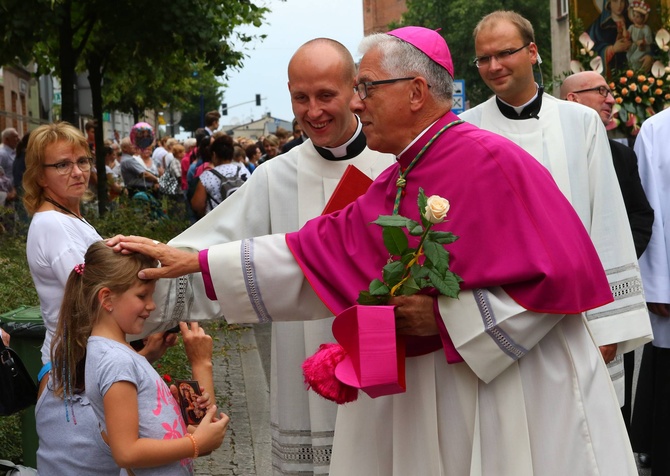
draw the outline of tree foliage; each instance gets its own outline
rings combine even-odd
[[[472,107],[489,98],[491,93],[480,77],[473,60],[475,55],[472,33],[479,20],[487,14],[497,10],[513,10],[528,19],[534,27],[536,40],[542,57],[544,61],[542,68],[551,79],[551,66],[547,60],[551,57],[549,2],[533,0],[407,0],[408,11],[404,14],[400,23],[391,25],[392,28],[407,25],[417,25],[434,29],[441,28],[440,33],[448,43],[454,64],[455,78],[466,80],[466,93]]]
[[[228,69],[241,66],[244,54],[231,45],[244,45],[255,37],[236,32],[237,27],[247,24],[260,26],[267,9],[258,7],[249,0],[173,0],[166,2],[158,0],[19,0],[0,0],[0,64],[36,62],[40,72],[53,72],[60,78],[62,91],[62,119],[75,123],[74,80],[77,72],[87,71],[91,88],[94,118],[101,124],[103,109],[112,106],[134,111],[159,108],[168,103],[175,105],[198,89],[200,84],[192,79],[194,71],[209,71],[210,77],[224,75]],[[105,212],[106,181],[99,181],[100,212]],[[102,153],[102,129],[96,130],[96,149]],[[97,157],[97,165],[104,170],[104,157]]]
[[[232,43],[242,46],[254,37],[235,31],[238,27],[247,24],[260,26],[267,9],[256,6],[248,0],[173,0],[167,3],[160,0],[118,0],[111,2],[100,0],[0,0],[0,64],[36,62],[40,72],[53,72],[60,78],[63,90],[63,119],[74,119],[74,96],[69,96],[76,72],[86,71],[88,66],[100,67],[105,86],[105,97],[110,104],[138,100],[138,107],[151,107],[183,97],[198,85],[190,79],[194,70],[200,68],[210,70],[214,76],[224,75],[228,69],[240,66],[244,57],[243,52],[232,47]]]
[[[196,78],[198,86],[188,95],[183,98],[183,104],[178,108],[183,114],[179,125],[188,131],[194,131],[201,126],[201,99],[202,101],[202,110],[205,112],[219,109],[223,100],[222,85],[214,76],[205,71]]]

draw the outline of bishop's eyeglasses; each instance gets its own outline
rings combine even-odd
[[[398,78],[382,80],[363,82],[358,83],[354,85],[354,90],[358,95],[361,100],[365,100],[368,96],[368,88],[374,86],[385,84],[389,84],[394,83],[399,81],[412,80],[417,78],[415,77],[401,77],[403,78]]]

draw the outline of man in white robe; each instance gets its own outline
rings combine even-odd
[[[462,268],[464,281],[459,300],[423,295],[395,298],[397,327],[401,333],[424,336],[440,335],[445,349],[406,359],[407,393],[371,399],[363,396],[339,409],[330,475],[338,476],[547,475],[585,474],[634,475],[636,470],[613,388],[602,359],[577,308],[589,308],[612,299],[601,264],[577,216],[543,169],[521,149],[497,136],[458,122],[450,111],[454,68],[445,42],[436,32],[416,27],[406,27],[365,39],[352,109],[360,115],[370,147],[398,155],[398,163],[385,171],[364,196],[338,214],[311,221],[298,233],[268,236],[214,246],[195,255],[138,237],[116,237],[109,245],[149,254],[160,260],[163,268],[140,272],[143,279],[203,272],[209,296],[217,298],[228,321],[323,319],[331,313],[321,300],[336,310],[353,303],[360,288],[380,271],[387,258],[378,228],[368,225],[378,211],[392,209],[397,187],[405,187],[407,197],[401,199],[399,213],[418,220],[414,197],[421,186],[451,195],[450,227],[461,238],[450,247]],[[402,185],[395,181],[417,154],[423,154]],[[525,268],[541,261],[548,269],[526,276]],[[459,354],[456,360],[445,359],[446,350]],[[542,283],[551,275],[555,281],[546,289]],[[519,283],[524,291],[508,286],[502,283]],[[318,250],[307,255],[295,247]],[[567,307],[556,304],[566,297]]]
[[[187,230],[169,242],[171,246],[198,251],[220,243],[244,238],[298,230],[307,220],[320,215],[347,167],[354,166],[373,179],[393,162],[393,156],[368,150],[359,119],[349,110],[355,67],[351,54],[338,42],[328,39],[315,39],[299,48],[289,63],[288,74],[293,111],[301,127],[311,139],[257,168],[246,184]],[[333,340],[331,328],[332,318],[305,322],[276,322],[272,324],[270,395],[273,470],[275,475],[292,474],[328,475],[337,406],[305,388],[301,367],[304,360],[315,352],[320,344]],[[222,314],[217,304],[207,299],[200,277],[191,277],[187,280],[158,281],[155,298],[159,308],[150,320],[162,321],[199,320],[214,319]]]
[[[593,241],[607,274],[615,301],[605,306],[586,312],[590,329],[605,359],[621,405],[625,404],[623,355],[648,342],[652,334],[645,304],[641,278],[625,207],[615,172],[605,130],[598,113],[580,105],[559,100],[545,93],[534,81],[533,66],[539,59],[532,26],[526,19],[513,12],[498,11],[485,16],[475,29],[476,60],[481,77],[496,95],[484,103],[461,114],[461,118],[484,129],[500,134],[521,146],[547,168],[566,197],[576,210]]]
[[[667,145],[670,132],[670,110],[666,109],[645,121],[640,129],[634,148],[637,155],[641,180],[646,194],[655,213],[652,236],[647,248],[639,260],[654,336],[651,349],[645,349],[641,365],[639,387],[646,378],[650,379],[651,395],[648,399],[636,399],[632,424],[632,439],[637,451],[650,453],[652,474],[670,474],[670,466],[668,426],[670,422],[670,340],[670,231],[668,227],[670,223],[670,200],[668,166],[670,162],[670,150]]]

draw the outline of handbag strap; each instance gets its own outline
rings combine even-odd
[[[5,345],[0,337],[0,365],[4,365],[11,371],[14,378],[19,372],[13,355],[10,348]]]

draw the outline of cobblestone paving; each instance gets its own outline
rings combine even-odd
[[[195,470],[196,476],[265,476],[257,474],[252,437],[252,433],[247,405],[247,400],[241,354],[245,352],[257,352],[257,350],[240,348],[239,337],[236,333],[226,334],[219,332],[219,342],[215,343],[214,376],[214,382],[217,392],[217,400],[220,410],[229,415],[231,419],[224,441],[221,447],[210,455],[197,459]],[[228,351],[224,354],[216,353],[216,347],[226,344]],[[251,332],[251,329],[246,329],[242,332]]]

